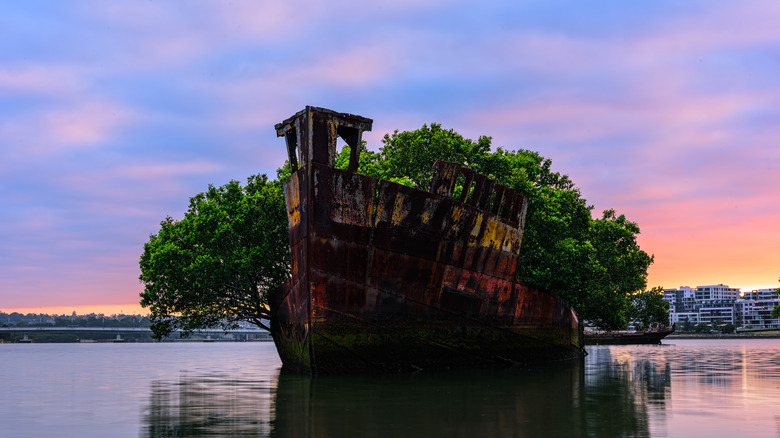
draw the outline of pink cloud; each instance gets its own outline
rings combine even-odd
[[[17,159],[44,156],[64,149],[93,147],[113,139],[117,132],[136,119],[135,111],[122,105],[100,99],[92,100],[83,95],[80,100],[74,96],[67,106],[63,105],[30,113],[22,113],[0,122],[0,138],[4,139],[6,146],[4,153],[7,166]]]
[[[643,35],[633,46],[633,53],[650,58],[655,54],[663,54],[667,56],[688,56],[694,53],[712,50],[737,49],[766,44],[776,44],[780,37],[780,29],[777,25],[777,20],[780,16],[780,6],[775,2],[767,0],[758,0],[745,3],[722,3],[715,7],[708,7],[697,12],[697,17],[682,16],[669,20],[663,28],[654,30],[653,35]]]
[[[61,144],[71,146],[88,146],[100,143],[110,138],[117,128],[128,122],[132,117],[132,111],[120,105],[104,101],[87,101],[69,108],[48,112],[41,117],[41,129],[51,136],[51,140],[58,139]]]
[[[41,94],[49,96],[65,96],[84,91],[87,87],[83,73],[79,69],[62,66],[27,64],[29,65],[13,65],[0,68],[0,89],[7,93]]]
[[[407,14],[413,11],[427,10],[447,4],[442,0],[418,2],[409,0],[373,2],[364,6],[347,2],[314,3],[307,1],[282,1],[260,2],[236,0],[228,3],[190,2],[185,14],[180,6],[163,3],[116,2],[92,4],[83,8],[83,13],[104,23],[111,30],[110,39],[120,34],[124,46],[122,51],[107,54],[114,60],[113,66],[124,69],[145,70],[186,63],[211,55],[226,46],[248,44],[283,44],[286,40],[298,38],[307,29],[329,28],[333,25],[338,25],[337,11],[347,9],[351,18],[361,14],[385,20],[387,13]],[[331,48],[335,53],[351,44]]]
[[[199,174],[213,172],[223,169],[224,165],[213,162],[200,160],[186,162],[168,163],[137,165],[132,165],[116,170],[116,176],[132,179],[144,180],[151,179],[157,180],[165,178],[181,176],[182,175]],[[90,177],[90,180],[94,181],[94,177]]]

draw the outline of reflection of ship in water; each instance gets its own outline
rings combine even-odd
[[[314,377],[281,373],[275,399],[276,417],[273,423],[273,436],[283,437],[302,436],[362,437],[433,436],[559,436],[565,432],[568,437],[582,435],[584,425],[578,407],[582,391],[582,367],[579,361],[536,370],[476,372],[472,370],[410,375],[320,376]]]
[[[670,392],[670,362],[663,347],[591,347],[589,356],[581,360],[523,369],[460,370],[401,374],[316,376],[272,372],[264,373],[232,373],[182,374],[178,380],[153,381],[149,402],[142,415],[144,421],[140,437],[212,436],[269,436],[276,437],[321,436],[355,437],[438,436],[505,436],[526,437],[549,436],[583,437],[600,436],[651,436],[650,424],[659,425],[657,415],[663,415]]]
[[[608,378],[587,380],[583,360],[524,370],[457,371],[403,375],[339,376],[303,376],[284,373],[280,375],[274,403],[276,416],[272,423],[272,437],[310,436],[370,437],[423,436],[503,436],[526,437],[553,436],[579,437],[592,436],[649,436],[646,411],[627,396],[635,390],[629,380],[613,381]],[[608,396],[616,394],[623,394],[615,399]]]

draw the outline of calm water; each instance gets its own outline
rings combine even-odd
[[[584,362],[531,370],[425,373],[410,375],[310,378],[279,373],[279,362],[272,343],[59,344],[0,344],[0,437],[175,437],[179,436],[368,437],[462,436],[467,437],[580,437],[648,436],[657,437],[780,437],[780,340],[671,340],[661,346],[591,346]]]

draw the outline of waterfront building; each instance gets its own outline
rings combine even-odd
[[[664,289],[664,298],[670,305],[670,312],[679,313],[688,313],[693,312],[693,307],[695,303],[695,289],[687,286],[682,286],[678,289]]]
[[[777,289],[773,288],[767,288],[765,289],[760,289],[746,292],[742,295],[744,299],[759,301],[776,300],[780,298],[777,293]]]
[[[739,316],[741,317],[740,326],[748,329],[753,328],[780,328],[780,318],[771,316],[771,312],[775,306],[780,305],[780,298],[776,293],[776,289],[770,288],[746,292],[735,304]]]
[[[699,324],[699,312],[690,312],[674,313],[673,315],[670,310],[670,325],[677,323],[680,328],[684,323],[689,322],[693,324]]]
[[[715,326],[719,325],[732,324],[738,328],[768,329],[775,328],[780,328],[780,318],[772,317],[771,312],[774,307],[780,304],[780,299],[773,288],[749,291],[742,294],[738,288],[732,288],[726,285],[719,284],[692,287],[682,286],[676,289],[664,289],[664,298],[670,305],[670,316],[669,323],[681,325],[687,321],[693,324],[703,323]]]
[[[721,301],[726,300],[737,300],[740,296],[740,289],[736,288],[731,288],[726,285],[721,284],[717,285],[697,286],[695,290],[695,298],[697,302],[715,300]]]
[[[704,300],[696,303],[694,307],[698,316],[698,322],[708,324],[715,328],[720,325],[729,324],[735,325],[736,320],[735,303],[736,300]]]

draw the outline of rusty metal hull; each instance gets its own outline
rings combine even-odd
[[[563,300],[515,278],[526,203],[525,198],[457,164],[438,162],[433,190],[427,192],[332,167],[330,163],[306,162],[283,183],[289,218],[292,259],[292,279],[273,298],[272,334],[284,367],[302,372],[329,373],[368,370],[388,371],[446,367],[509,365],[582,356],[583,332],[575,311]],[[457,181],[466,186],[460,199],[454,199],[452,193]],[[316,112],[307,113],[310,131],[316,131]]]

